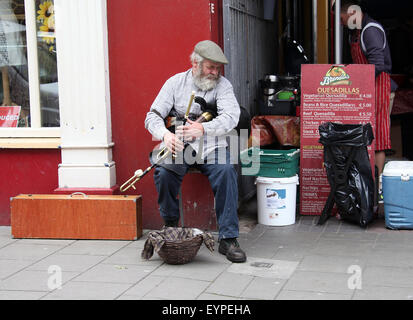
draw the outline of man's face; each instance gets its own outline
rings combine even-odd
[[[201,73],[204,76],[210,79],[216,80],[219,78],[221,71],[222,64],[218,63],[208,60],[204,60],[202,64],[201,65],[202,70]]]
[[[222,64],[205,59],[202,63],[195,63],[193,66],[193,72],[195,83],[202,91],[207,91],[216,87],[218,81],[221,74]]]

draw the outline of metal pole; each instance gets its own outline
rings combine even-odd
[[[317,27],[317,0],[313,0],[312,2],[313,12],[313,24],[312,28],[313,34],[313,63],[317,64],[318,59],[317,54],[318,56],[317,47],[318,42]]]
[[[341,49],[342,47],[341,42],[342,44],[341,33],[340,16],[341,0],[336,0],[335,3],[335,63],[337,64],[341,64],[342,62],[342,54]]]
[[[298,37],[298,3],[297,1],[299,0],[294,0],[293,3],[293,30],[294,40],[298,41],[300,40]]]
[[[286,14],[287,26],[287,39],[291,39],[292,35],[291,37],[292,32],[291,31],[292,27],[291,26],[292,21],[291,20],[291,11],[290,2],[287,0],[283,3],[285,3]]]

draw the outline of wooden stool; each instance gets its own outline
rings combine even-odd
[[[204,230],[214,231],[217,230],[217,224],[215,210],[215,198],[207,177],[199,170],[195,168],[190,168],[187,173],[191,174],[191,176],[186,177],[187,181],[184,185],[185,177],[178,193],[179,209],[181,224],[180,222],[181,227],[195,227]],[[199,178],[205,186],[204,188],[196,188],[194,191],[191,183],[198,182]],[[187,196],[186,202],[184,201],[183,194],[183,189]],[[198,179],[194,174],[199,174],[200,176]]]
[[[178,195],[179,199],[179,209],[180,215],[181,227],[185,227],[184,220],[184,214],[182,196],[182,183],[179,189]],[[202,173],[201,171],[195,168],[189,168],[187,174],[196,173]]]

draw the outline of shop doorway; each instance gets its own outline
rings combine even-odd
[[[322,1],[318,0],[309,1],[305,0],[223,0],[223,19],[224,49],[231,62],[225,69],[225,75],[231,81],[240,104],[249,111],[252,117],[264,113],[260,109],[260,101],[263,97],[260,82],[268,75],[284,75],[291,72],[289,57],[292,55],[286,52],[289,38],[295,41],[302,47],[309,63],[335,63],[334,15],[330,9],[335,0]],[[413,142],[409,141],[413,128],[410,124],[413,119],[413,2],[402,0],[361,0],[359,5],[376,20],[382,24],[386,32],[391,51],[393,66],[392,77],[398,84],[392,116],[392,138],[393,150],[388,152],[389,160],[393,157],[413,160]],[[341,50],[342,64],[352,63],[348,43],[348,32],[343,29]]]
[[[395,93],[395,98],[391,118],[392,150],[387,152],[387,160],[413,160],[413,143],[410,138],[413,134],[413,26],[413,4],[411,1],[397,0],[390,1],[380,0],[363,0],[360,4],[366,12],[376,20],[382,24],[386,33],[391,52],[392,62],[392,79],[398,84],[398,88]]]
[[[312,1],[292,0],[223,0],[223,17],[224,51],[229,56],[230,64],[225,67],[225,76],[231,81],[240,104],[248,110],[252,116],[260,113],[259,107],[260,91],[260,80],[264,80],[267,75],[299,74],[299,64],[307,62],[314,62],[314,53],[317,49],[313,46],[312,17]]]
[[[259,101],[263,98],[260,83],[268,75],[284,75],[289,72],[288,63],[289,54],[286,54],[288,39],[293,39],[300,45],[309,63],[335,63],[334,13],[330,10],[335,0],[222,0],[223,8],[223,38],[224,52],[229,55],[230,63],[225,69],[225,75],[233,84],[235,93],[241,105],[249,111],[252,117],[262,114]],[[413,57],[413,1],[397,0],[361,0],[360,5],[375,19],[383,25],[391,50],[393,65],[392,77],[398,84],[391,120],[392,148],[387,155],[388,160],[413,160],[413,143],[410,138],[413,133]],[[347,31],[343,30],[340,51],[343,64],[351,63]],[[241,182],[243,189],[251,190],[256,187],[249,178]]]

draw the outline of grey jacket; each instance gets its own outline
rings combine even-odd
[[[173,108],[183,117],[187,109],[192,91],[194,91],[196,96],[201,96],[209,103],[217,102],[218,116],[212,120],[202,124],[204,128],[204,136],[189,144],[198,154],[201,150],[200,158],[205,158],[208,154],[217,148],[226,147],[227,145],[226,137],[238,124],[240,113],[240,108],[234,93],[232,85],[225,77],[221,76],[219,80],[216,88],[209,91],[202,91],[194,84],[192,74],[192,69],[185,72],[176,74],[167,80],[156,97],[145,119],[145,127],[152,135],[155,140],[162,140],[167,129],[165,126],[164,120]],[[202,114],[201,108],[195,101],[192,105],[190,112],[198,115]],[[163,148],[163,141],[160,147]]]

